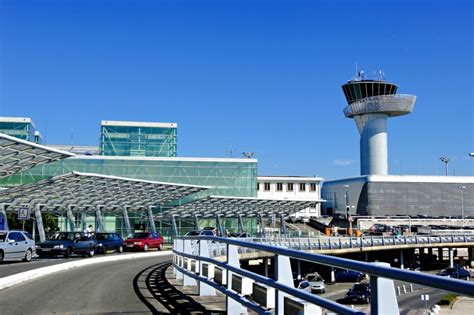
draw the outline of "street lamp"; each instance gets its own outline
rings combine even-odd
[[[349,228],[348,233],[351,237],[352,235],[352,220],[350,208],[349,201],[349,193],[348,188],[351,186],[347,185],[343,185],[343,186],[345,189],[345,200],[346,218],[349,223]]]
[[[447,177],[448,175],[448,165],[450,161],[450,158],[446,156],[442,156],[444,157],[440,157],[440,159],[444,164],[445,162],[445,173]]]
[[[466,186],[458,186],[458,187],[461,191],[461,209],[462,221],[462,225],[464,229],[465,224],[464,213],[464,209],[463,192],[465,188],[466,190]]]

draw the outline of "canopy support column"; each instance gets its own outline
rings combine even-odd
[[[220,235],[219,236],[223,237],[225,236],[225,232],[222,224],[221,219],[219,214],[216,214],[216,221],[217,229]]]
[[[152,232],[156,232],[156,228],[154,218],[153,211],[153,207],[151,206],[149,206],[148,211],[148,217],[150,229]]]
[[[0,206],[0,214],[2,215],[3,219],[3,229],[7,231],[9,230],[8,222],[7,217],[6,210],[8,206],[7,204],[3,203],[1,203]]]
[[[197,214],[195,214],[194,217],[194,223],[196,230],[197,230],[201,229],[199,227],[199,219]]]
[[[176,222],[175,215],[173,215],[172,214],[171,219],[172,235],[174,236],[178,236],[178,230]]]
[[[286,227],[285,222],[284,214],[280,214],[280,230],[281,234],[285,236],[286,238],[287,236],[287,231]]]
[[[264,217],[260,214],[258,214],[259,228],[260,232],[259,230],[260,237],[265,238],[266,238],[265,232],[265,228],[263,218]]]
[[[72,210],[73,206],[68,206],[67,211],[67,217],[68,221],[69,231],[74,232],[76,228],[75,225],[75,219],[73,215]]]
[[[46,239],[46,237],[43,223],[41,209],[44,206],[42,205],[36,205],[35,211],[35,215],[37,224],[38,232],[40,238],[40,242],[44,242]]]
[[[105,232],[104,226],[103,219],[101,211],[101,206],[97,206],[95,210],[96,222],[96,232]]]
[[[127,236],[131,235],[131,227],[129,218],[128,213],[127,207],[125,205],[123,208],[123,221],[125,225]]]
[[[87,227],[87,214],[85,210],[83,211],[82,211],[81,215],[82,227],[82,231],[86,231]]]
[[[239,233],[244,233],[244,229],[243,216],[244,215],[240,214],[238,216],[238,223],[239,229]]]

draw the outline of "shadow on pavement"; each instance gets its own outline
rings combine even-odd
[[[205,307],[191,298],[191,297],[177,290],[166,278],[166,270],[172,263],[161,263],[147,268],[138,273],[134,279],[133,284],[134,290],[138,297],[150,310],[154,314],[223,314],[223,313],[212,311],[213,312],[207,311]],[[157,301],[162,307],[156,303]],[[168,312],[164,312],[165,308]]]

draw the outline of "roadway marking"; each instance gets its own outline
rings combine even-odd
[[[31,270],[5,277],[0,279],[0,290],[7,288],[29,281],[36,279],[55,273],[75,268],[101,263],[131,259],[136,259],[154,257],[158,257],[170,255],[171,257],[172,251],[156,251],[158,252],[137,253],[133,254],[98,257],[88,258],[88,259],[72,261],[54,265]]]

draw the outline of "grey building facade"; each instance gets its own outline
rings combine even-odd
[[[322,214],[363,215],[418,215],[441,216],[465,216],[474,216],[474,177],[454,176],[389,176],[372,175],[324,182],[322,189],[322,198],[328,200],[323,206]]]

